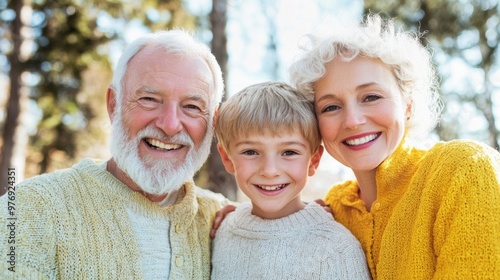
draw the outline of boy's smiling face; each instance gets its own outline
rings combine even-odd
[[[218,149],[227,172],[234,174],[239,187],[252,202],[253,206],[252,214],[265,219],[277,219],[291,214],[301,210],[304,206],[301,200],[300,193],[306,184],[308,176],[312,176],[318,167],[323,150],[322,146],[316,153],[311,154],[310,144],[302,135],[297,128],[292,132],[275,135],[266,130],[262,133],[255,133],[251,136],[237,139],[229,144],[229,151],[224,150],[219,144]]]

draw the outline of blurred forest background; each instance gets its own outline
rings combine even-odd
[[[431,140],[474,139],[500,149],[500,58],[498,49],[500,37],[500,8],[498,0],[388,0],[384,1],[322,0],[309,1],[291,0],[148,0],[144,1],[124,0],[99,1],[95,0],[0,0],[0,129],[1,133],[0,196],[5,191],[9,166],[17,169],[17,181],[39,174],[70,166],[84,157],[107,159],[109,155],[107,140],[110,127],[105,102],[105,93],[117,58],[126,44],[141,33],[172,28],[182,28],[190,31],[212,48],[225,74],[227,96],[250,84],[270,80],[288,80],[287,69],[297,52],[296,45],[301,35],[313,29],[315,25],[337,17],[359,20],[366,11],[381,12],[383,16],[395,17],[399,26],[426,34],[422,38],[423,43],[432,47],[434,51],[433,57],[441,78],[441,91],[446,107],[441,123],[434,132]],[[196,179],[199,185],[222,193],[232,200],[242,200],[232,177],[225,172],[214,149],[212,155]],[[332,184],[350,176],[349,172],[332,159],[325,156],[316,175],[310,179],[307,194],[311,199],[321,197]]]

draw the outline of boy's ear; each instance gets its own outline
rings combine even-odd
[[[113,117],[115,113],[117,101],[116,98],[116,94],[114,90],[110,87],[108,87],[106,95],[106,100],[108,115],[111,122],[113,121]]]
[[[308,176],[313,176],[315,173],[319,165],[322,155],[324,151],[324,147],[321,145],[320,145],[317,152],[312,155],[310,165],[309,164]]]
[[[219,144],[217,144],[217,148],[219,153],[221,157],[222,162],[227,172],[231,174],[234,174],[235,170],[233,163],[229,157],[227,153],[223,147]]]

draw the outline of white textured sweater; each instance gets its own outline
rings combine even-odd
[[[226,217],[218,230],[212,245],[212,279],[319,279],[366,279],[370,278],[364,254],[359,243],[355,238],[345,227],[333,220],[332,216],[316,203],[310,201],[304,209],[288,216],[279,219],[267,220],[251,214],[252,207],[250,203],[243,203],[233,212]]]

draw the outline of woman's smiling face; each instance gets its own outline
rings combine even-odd
[[[410,107],[403,99],[395,78],[389,67],[380,60],[359,56],[349,62],[336,58],[327,64],[325,75],[315,83],[315,108],[324,145],[329,154],[343,164],[352,169],[355,173],[359,172],[374,171],[386,158],[392,154],[401,141],[405,132],[405,123]]]

